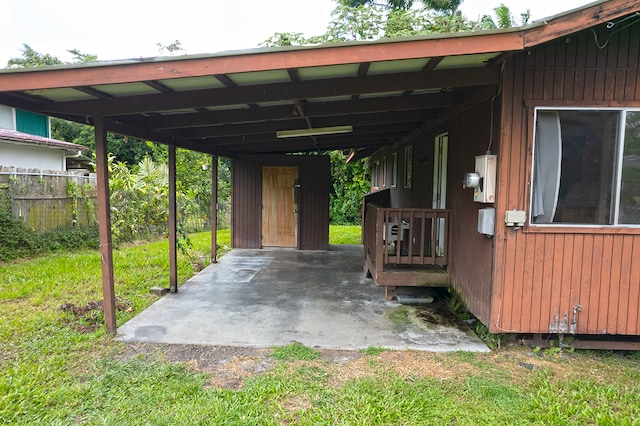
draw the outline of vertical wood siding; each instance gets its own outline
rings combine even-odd
[[[449,146],[447,200],[447,207],[452,210],[449,271],[451,275],[453,288],[462,298],[467,308],[484,323],[488,323],[490,318],[493,247],[493,240],[477,232],[479,209],[493,206],[489,204],[474,202],[472,189],[462,189],[462,180],[465,174],[475,170],[475,156],[485,154],[489,146],[490,136],[491,102],[487,101],[457,116],[450,124],[449,132]],[[494,143],[491,149],[496,150],[498,144]],[[498,126],[494,126],[497,133]]]
[[[262,166],[299,166],[300,199],[299,204],[299,248],[303,250],[328,250],[330,171],[328,156],[245,156],[233,160],[232,171],[232,243],[234,248],[262,248]]]
[[[583,310],[577,315],[576,333],[581,334],[612,334],[633,335],[640,334],[638,312],[640,308],[640,230],[628,228],[603,230],[587,229],[541,232],[537,229],[510,230],[500,219],[508,208],[529,211],[529,185],[531,177],[531,159],[533,124],[533,106],[626,106],[640,107],[640,25],[636,24],[618,32],[611,31],[604,26],[598,28],[596,34],[602,50],[596,46],[594,34],[589,30],[519,55],[508,61],[503,76],[501,115],[502,119],[498,182],[495,261],[490,331],[497,332],[546,333],[566,326],[570,332],[574,306],[580,304]]]

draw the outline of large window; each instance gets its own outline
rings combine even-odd
[[[556,109],[538,108],[536,112],[531,210],[531,223],[538,224],[621,225],[640,225],[640,110],[618,109]]]

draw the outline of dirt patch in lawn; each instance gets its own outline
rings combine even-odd
[[[104,325],[103,300],[89,301],[85,306],[76,305],[72,303],[65,303],[60,306],[59,310],[63,315],[63,322],[81,333],[92,333],[98,328]],[[123,312],[131,312],[133,309],[129,301],[116,296],[115,306],[116,304],[116,310]]]
[[[383,374],[395,374],[408,379],[430,378],[442,381],[456,381],[479,375],[511,383],[527,383],[536,371],[545,370],[553,377],[563,377],[572,362],[569,354],[563,359],[534,353],[531,349],[519,346],[491,353],[437,353],[418,351],[386,351],[373,355],[366,355],[361,351],[319,349],[320,358],[312,361],[278,361],[271,357],[272,349],[244,347],[137,343],[126,345],[125,357],[145,356],[166,361],[183,363],[193,370],[211,374],[205,387],[235,390],[241,389],[249,377],[270,372],[278,362],[285,362],[292,373],[307,365],[320,369],[327,374],[326,385],[338,388],[350,381]]]

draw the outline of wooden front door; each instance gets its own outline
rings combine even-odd
[[[298,243],[298,221],[296,193],[298,178],[298,167],[265,166],[262,170],[262,247],[297,247]]]

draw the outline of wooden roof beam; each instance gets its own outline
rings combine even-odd
[[[245,135],[267,133],[271,133],[281,130],[299,129],[308,128],[308,124],[302,118],[286,120],[212,126],[170,131],[163,133],[169,136],[179,137],[186,140],[239,135]],[[420,122],[438,117],[434,110],[414,110],[410,111],[396,111],[366,114],[352,116],[338,115],[330,117],[315,118],[315,127],[327,127],[343,125],[351,125],[355,126],[381,124],[389,123]]]
[[[279,106],[262,107],[255,109],[215,110],[207,110],[197,113],[162,115],[155,117],[136,117],[132,122],[142,126],[154,129],[172,129],[225,124],[263,121],[295,118],[297,113],[294,105],[277,105]],[[434,109],[452,106],[457,96],[451,92],[437,93],[404,97],[392,97],[360,99],[356,101],[339,101],[317,102],[308,103],[304,105],[305,116],[312,117],[330,116],[344,114],[371,113],[386,111],[405,111],[415,109]],[[125,120],[131,120],[130,116]]]
[[[365,139],[374,139],[385,135],[388,137],[395,135],[405,136],[413,130],[420,127],[421,123],[393,123],[389,124],[362,126],[355,127],[352,133],[341,135],[339,136],[343,138],[352,138],[357,141],[357,137],[361,136]],[[266,144],[276,142],[282,142],[285,140],[276,138],[275,132],[250,135],[237,135],[212,138],[205,138],[197,140],[198,144],[214,147],[226,146],[230,151],[234,145],[239,148],[253,144]],[[332,137],[336,138],[339,135],[331,135],[329,136],[320,136],[316,137],[319,142],[325,139]],[[303,138],[290,138],[293,140],[305,139]],[[194,138],[193,142],[197,142]]]
[[[426,74],[421,72],[369,76],[365,78],[340,78],[323,81],[306,81],[295,83],[282,83],[201,90],[122,97],[96,100],[85,100],[43,104],[38,106],[39,111],[51,113],[85,114],[89,112],[93,115],[107,116],[201,107],[302,99],[371,93],[394,92],[398,91],[476,86],[497,85],[499,81],[499,69],[483,67],[434,71]]]

